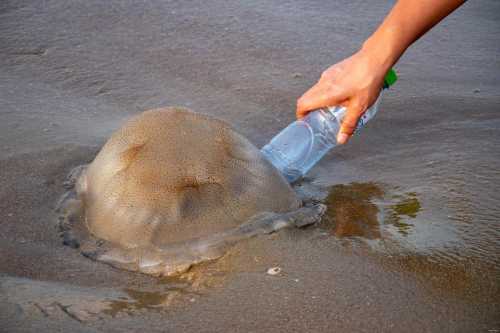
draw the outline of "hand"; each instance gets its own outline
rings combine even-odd
[[[385,75],[390,66],[385,65],[373,55],[366,51],[361,50],[350,57],[330,67],[323,72],[318,82],[301,97],[297,100],[297,107],[296,114],[298,119],[303,118],[309,112],[322,107],[341,105],[346,107],[347,111],[341,125],[341,128],[337,137],[338,144],[345,144],[353,133],[359,119],[364,113],[376,100],[379,95],[382,88]]]

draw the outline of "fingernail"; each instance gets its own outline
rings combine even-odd
[[[337,140],[338,144],[342,144],[346,143],[349,137],[346,133],[339,133],[337,137]]]

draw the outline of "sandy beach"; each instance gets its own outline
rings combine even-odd
[[[88,259],[61,243],[57,228],[56,202],[64,191],[63,182],[72,167],[91,162],[109,135],[131,116],[148,109],[172,105],[184,106],[225,120],[259,147],[294,119],[296,99],[315,82],[326,67],[355,52],[391,7],[392,2],[342,1],[140,1],[5,1],[0,2],[0,332],[500,332],[500,89],[500,3],[492,0],[469,1],[413,46],[396,66],[400,81],[384,94],[379,115],[347,145],[333,150],[310,173],[304,183],[320,187],[329,210],[320,224],[300,229],[291,229],[241,242],[222,259],[196,267],[180,278],[158,279],[141,274],[122,271]],[[266,274],[269,267],[281,267],[278,275]]]

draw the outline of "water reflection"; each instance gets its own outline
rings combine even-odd
[[[326,200],[328,210],[324,220],[323,227],[328,229],[332,234],[338,237],[360,237],[366,239],[378,239],[382,238],[382,228],[387,225],[394,226],[400,235],[407,236],[412,229],[411,219],[416,218],[418,213],[421,209],[421,205],[415,192],[391,194],[386,192],[382,186],[372,182],[367,183],[359,183],[341,184],[331,187],[330,192]]]
[[[442,222],[436,210],[442,203],[438,200],[425,204],[427,209],[423,210],[421,202],[426,193],[402,192],[399,188],[370,182],[333,185],[325,201],[328,206],[328,210],[320,226],[336,237],[341,238],[346,245],[359,244],[351,240],[363,240],[370,250],[362,255],[372,255],[384,265],[393,269],[412,273],[420,279],[440,289],[471,300],[497,300],[500,294],[500,284],[488,282],[494,280],[498,281],[498,264],[490,259],[499,257],[494,253],[487,253],[479,259],[459,242],[455,241],[452,234],[455,230],[450,223],[437,223],[433,225],[432,221]],[[484,245],[484,235],[472,250],[480,251]],[[465,228],[463,234],[470,231],[470,228]],[[376,256],[381,253],[385,255]]]
[[[153,311],[160,312],[164,312],[177,303],[188,300],[189,302],[193,302],[202,295],[205,290],[219,286],[227,277],[227,272],[224,268],[226,264],[224,260],[219,260],[212,264],[203,263],[193,268],[188,272],[178,276],[172,277],[164,277],[158,278],[156,284],[145,286],[137,285],[122,289],[124,296],[106,301],[108,308],[101,313],[114,317],[124,314],[129,315],[133,315],[145,311],[149,312]]]
[[[326,200],[328,208],[326,215],[324,219],[326,223],[323,224],[331,230],[332,234],[338,237],[350,237],[357,236],[372,239],[380,238],[380,229],[377,215],[379,211],[378,207],[371,201],[375,198],[382,198],[384,193],[380,187],[373,183],[353,183],[345,185],[343,184],[333,186]]]
[[[407,235],[410,230],[412,225],[406,222],[410,218],[416,218],[418,213],[421,208],[420,202],[418,200],[416,193],[412,192],[403,195],[399,195],[392,197],[398,201],[387,208],[387,213],[385,216],[384,223],[391,224],[395,226],[399,232],[403,235]]]
[[[124,292],[128,295],[122,299],[113,300],[109,302],[109,309],[103,311],[103,313],[115,317],[119,312],[124,312],[130,314],[140,310],[158,310],[164,308],[169,304],[176,293],[175,291],[171,292],[158,292],[160,291],[153,292],[130,289],[124,289]]]

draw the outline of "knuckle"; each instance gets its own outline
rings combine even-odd
[[[342,126],[344,130],[349,130],[351,131],[355,129],[356,125],[355,121],[354,123],[348,122],[344,122],[343,121]]]
[[[328,94],[333,95],[339,94],[338,93],[339,87],[337,83],[333,80],[330,79],[330,80],[325,81],[323,84],[325,88],[328,92]]]
[[[341,132],[346,134],[351,135],[354,133],[354,128],[344,127],[343,127],[341,131]]]
[[[362,102],[358,99],[353,100],[350,104],[351,110],[354,112],[356,112],[361,109],[362,105]]]
[[[362,114],[366,111],[367,107],[367,104],[362,101],[355,101],[350,105],[352,113],[356,114],[358,116]]]
[[[356,128],[359,117],[358,118],[358,115],[349,114],[351,115],[346,115],[342,123],[342,127],[348,129],[353,130]]]
[[[301,110],[304,109],[305,105],[305,99],[302,97],[298,99],[296,103],[297,110]]]

